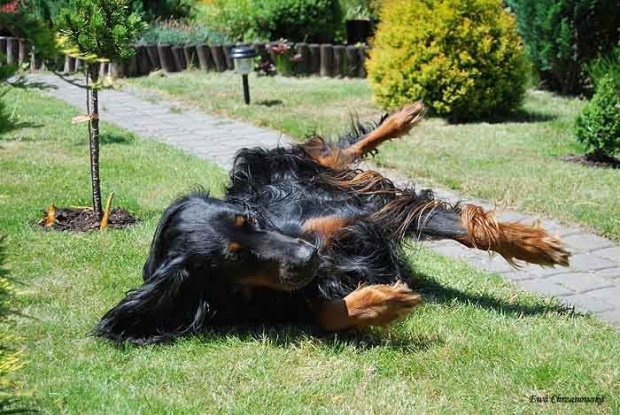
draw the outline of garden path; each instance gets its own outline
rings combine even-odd
[[[543,268],[531,265],[520,269],[514,269],[499,256],[491,257],[487,253],[468,249],[453,241],[424,242],[428,247],[441,254],[466,261],[473,266],[501,275],[524,289],[544,296],[555,297],[581,311],[592,312],[600,318],[620,327],[620,246],[612,241],[588,232],[576,226],[567,226],[553,220],[544,220],[544,227],[561,237],[572,253],[570,268]],[[201,158],[210,160],[228,169],[237,150],[244,147],[259,146],[270,147],[289,144],[292,140],[275,131],[257,127],[245,123],[186,109],[179,110],[176,104],[162,100],[149,102],[127,91],[105,90],[100,93],[102,119],[116,124],[145,138],[154,139],[179,148]],[[28,75],[28,81],[49,86],[45,90],[50,94],[80,108],[84,108],[85,95],[83,90],[66,82],[54,75],[46,73]],[[501,212],[500,219],[533,222],[537,218],[512,211]],[[460,196],[443,189],[434,189],[438,197],[451,202],[464,199]],[[409,180],[395,172],[378,169],[396,183],[404,183]],[[490,204],[479,200],[465,199],[470,202],[493,208]],[[72,78],[79,84],[81,79]]]

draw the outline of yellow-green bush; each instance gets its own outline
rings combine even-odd
[[[514,17],[505,11],[500,0],[384,0],[381,12],[381,19],[367,65],[369,80],[377,102],[386,108],[392,108],[420,99],[437,115],[446,117],[453,121],[468,121],[507,112],[519,106],[524,93],[526,77],[526,65],[522,46],[516,31]]]

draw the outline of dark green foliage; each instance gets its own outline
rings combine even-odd
[[[54,33],[45,23],[28,3],[24,3],[20,8],[20,12],[16,14],[10,13],[0,13],[0,29],[6,29],[15,36],[27,39],[29,43],[35,47],[40,57],[47,58],[52,57],[56,52],[55,37]],[[0,0],[0,5],[9,2],[5,0]]]
[[[191,13],[194,1],[190,0],[133,0],[130,5],[133,11],[143,14],[143,18],[148,21],[152,21],[158,19],[178,19],[188,17]]]
[[[593,98],[586,106],[581,114],[577,117],[575,125],[575,132],[578,140],[585,145],[588,151],[597,158],[612,156],[620,151],[620,89],[611,75],[607,75],[600,80]]]
[[[152,21],[157,19],[182,18],[188,17],[191,13],[192,5],[192,0],[131,0],[127,3],[131,11],[140,14],[146,21]],[[70,4],[70,0],[23,0],[23,3],[27,5],[29,10],[39,18],[49,23],[53,22],[57,17],[61,10]]]
[[[291,41],[328,42],[333,42],[336,38],[341,27],[342,19],[339,2],[335,0],[214,0],[211,4],[205,7],[201,17],[209,27],[226,34],[233,40],[253,41],[258,40],[276,40],[283,38]]]
[[[67,6],[61,10],[55,19],[55,24],[63,34],[67,36],[71,44],[77,47],[82,54],[93,54],[99,57],[115,61],[125,59],[133,55],[135,51],[132,45],[146,28],[146,25],[138,14],[131,12],[127,0],[70,0]]]
[[[607,76],[611,76],[616,87],[620,87],[620,45],[618,45],[610,52],[595,59],[593,59],[591,63],[587,65],[587,71],[590,79],[594,86],[597,87],[603,78]]]
[[[45,59],[53,57],[56,52],[56,48],[54,34],[37,15],[33,13],[28,3],[25,2],[20,4],[19,13],[0,13],[0,28],[9,32],[18,37],[27,39],[30,44],[41,58]],[[14,128],[14,126],[3,99],[7,87],[3,85],[6,80],[17,73],[19,68],[15,65],[7,65],[5,56],[0,53],[0,134],[4,133]],[[0,0],[0,6],[10,2],[7,0]]]
[[[155,43],[174,44],[187,44],[210,43],[223,43],[228,41],[227,35],[216,32],[204,26],[195,24],[191,24],[175,21],[170,21],[160,22],[158,21],[150,25],[148,29],[143,33],[140,42],[147,44]]]
[[[255,20],[257,32],[270,40],[274,40],[282,38],[294,41],[333,42],[341,21],[341,15],[338,1],[332,0],[264,0],[256,2]]]
[[[617,44],[620,33],[620,3],[616,0],[508,0],[507,3],[517,16],[518,27],[528,52],[547,87],[563,93],[579,93],[585,85],[584,65],[597,56],[608,51]]]

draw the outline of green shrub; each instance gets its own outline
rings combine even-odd
[[[593,59],[587,66],[587,72],[591,81],[595,88],[599,85],[602,79],[607,76],[611,76],[615,85],[620,87],[620,45],[617,45],[611,52]]]
[[[541,78],[550,89],[571,94],[579,93],[585,84],[584,67],[592,58],[607,52],[617,44],[620,34],[620,2],[613,0],[507,0],[508,5],[516,12],[519,31],[525,44],[526,50],[531,57],[540,73]]]
[[[218,33],[204,26],[177,21],[166,21],[153,23],[142,35],[140,42],[145,44],[154,43],[177,44],[219,43],[223,43],[227,41],[227,36],[221,33]]]
[[[152,21],[158,19],[179,19],[189,17],[192,12],[192,8],[194,1],[190,0],[134,0],[131,5],[134,12],[138,12],[143,14],[143,18],[148,21]]]
[[[331,42],[335,40],[341,27],[341,15],[338,0],[214,0],[209,4],[203,6],[202,10],[198,15],[198,20],[203,22],[209,27],[226,34],[234,41],[277,40],[282,38],[294,41],[325,42]]]
[[[519,106],[523,97],[526,75],[525,57],[516,31],[513,17],[505,12],[500,0],[385,0],[381,13],[381,19],[367,65],[369,80],[376,100],[385,107],[392,108],[420,99],[437,115],[448,117],[452,121],[467,121],[508,112]]]
[[[132,0],[127,3],[132,12],[140,14],[144,20],[149,21],[186,18],[192,14],[193,8],[193,0]],[[29,11],[39,18],[51,24],[57,16],[61,9],[67,7],[71,1],[68,0],[23,0]]]
[[[595,158],[599,159],[612,156],[620,151],[620,88],[614,81],[613,76],[609,75],[602,78],[597,87],[595,95],[577,118],[575,124],[575,133],[579,141],[586,146],[587,151]]]

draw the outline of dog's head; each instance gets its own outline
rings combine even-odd
[[[202,195],[195,195],[180,200],[171,206],[164,215],[154,239],[149,258],[144,268],[144,279],[149,280],[159,267],[168,260],[182,256],[186,267],[189,272],[199,269],[208,274],[204,278],[216,279],[220,282],[254,286],[265,286],[279,290],[293,290],[303,287],[311,281],[318,266],[318,256],[317,249],[312,243],[289,231],[285,233],[278,229],[256,220],[252,214],[240,206]]]
[[[209,291],[232,285],[266,287],[277,290],[295,290],[307,285],[313,278],[319,266],[318,250],[313,244],[290,231],[284,232],[257,222],[249,212],[238,205],[211,198],[203,194],[196,194],[178,200],[165,211],[155,234],[149,256],[143,270],[144,284],[129,294],[103,317],[95,331],[99,335],[119,341],[128,340],[137,343],[146,343],[164,340],[174,335],[190,331],[198,331],[211,313],[218,311],[212,309],[214,292]]]

